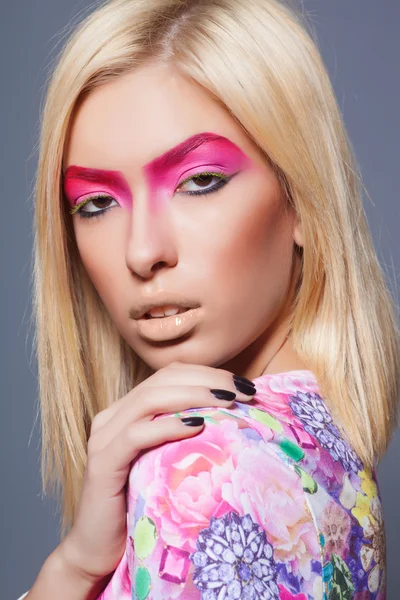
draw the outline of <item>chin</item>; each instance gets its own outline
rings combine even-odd
[[[215,347],[212,341],[204,339],[200,340],[191,335],[185,338],[185,336],[167,342],[147,343],[145,347],[141,345],[140,349],[131,345],[133,349],[148,366],[154,370],[160,369],[175,361],[190,364],[195,364],[205,366],[216,367],[223,363],[231,357],[226,348],[220,349]]]

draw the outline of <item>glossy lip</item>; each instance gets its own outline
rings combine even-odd
[[[164,296],[165,297],[157,297],[151,302],[142,303],[135,307],[132,307],[129,311],[129,318],[137,320],[143,318],[145,314],[151,310],[152,308],[168,306],[175,306],[179,308],[187,308],[191,309],[199,307],[199,304],[189,299],[173,297],[173,296],[168,297]],[[164,319],[170,317],[163,317]]]
[[[171,315],[156,316],[148,315],[149,312],[154,308],[159,308],[155,306],[150,307],[146,313],[140,318],[143,318],[147,320],[151,318],[153,319],[156,318],[162,318],[164,319],[169,316],[175,316],[192,308],[194,307],[180,307],[176,305],[162,305],[164,308],[164,306],[169,308],[173,307],[174,308],[178,308],[178,313]]]
[[[140,336],[148,341],[157,342],[172,340],[176,339],[188,333],[198,324],[200,308],[193,308],[183,313],[167,317],[144,319],[144,318],[136,320],[137,331]]]

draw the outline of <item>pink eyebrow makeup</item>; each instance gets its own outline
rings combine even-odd
[[[132,200],[131,192],[128,184],[120,172],[116,171],[110,171],[81,167],[72,165],[66,169],[64,176],[64,191],[67,198],[72,207],[76,202],[76,200],[83,200],[85,195],[88,196],[96,194],[109,194],[116,198],[121,205],[127,208],[131,206]]]
[[[172,197],[178,184],[192,176],[199,175],[205,172],[217,172],[227,177],[242,169],[253,165],[253,161],[235,144],[223,136],[208,132],[194,135],[165,152],[148,163],[143,167],[149,190],[150,206],[154,209]],[[130,208],[132,204],[132,194],[128,184],[121,172],[117,171],[110,171],[71,165],[66,170],[64,177],[64,192],[69,203],[74,206],[77,202],[96,194],[110,194],[125,208]]]
[[[156,206],[159,200],[165,199],[172,195],[176,187],[182,179],[197,175],[205,171],[218,171],[228,176],[239,170],[252,165],[252,161],[245,155],[239,147],[225,137],[209,132],[205,132],[193,136],[169,150],[165,153],[149,162],[144,168],[151,195],[151,205]]]

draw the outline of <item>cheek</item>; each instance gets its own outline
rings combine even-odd
[[[122,236],[118,233],[117,228],[110,226],[110,222],[106,223],[95,223],[94,226],[82,224],[76,219],[74,223],[75,236],[79,253],[83,264],[88,275],[108,310],[114,312],[118,309],[121,287],[124,283],[124,252],[122,242]]]
[[[274,189],[267,191],[261,188],[255,191],[251,197],[244,195],[247,203],[240,203],[227,212],[223,227],[220,228],[217,238],[208,238],[208,244],[204,244],[204,264],[208,265],[210,278],[227,293],[235,291],[244,294],[259,290],[267,279],[267,289],[276,288],[286,283],[291,264],[293,241],[292,226],[293,218],[290,212],[285,212],[279,192]]]
[[[264,196],[265,202],[257,206],[257,210],[247,212],[246,217],[236,223],[235,235],[231,235],[227,244],[215,263],[215,271],[210,277],[216,284],[213,299],[213,314],[218,315],[217,319],[213,321],[213,331],[219,331],[220,349],[230,348],[225,358],[227,360],[254,342],[261,333],[267,330],[284,307],[289,290],[291,275],[293,241],[291,233],[291,218],[282,211],[282,207]]]

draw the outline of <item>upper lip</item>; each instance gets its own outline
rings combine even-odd
[[[140,319],[148,312],[153,308],[158,307],[171,306],[175,306],[179,308],[197,308],[200,304],[188,300],[184,300],[175,298],[171,296],[162,298],[149,302],[139,304],[134,307],[130,308],[129,314],[130,318],[136,319]]]

